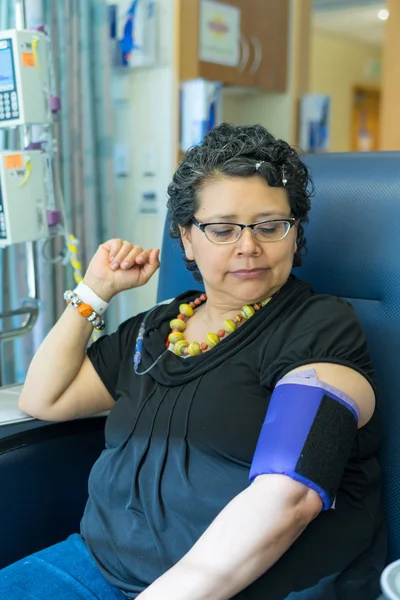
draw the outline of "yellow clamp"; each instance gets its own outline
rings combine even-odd
[[[38,38],[34,38],[33,41],[33,51],[35,64],[38,70],[41,72],[41,68],[38,56],[38,48],[39,42]]]
[[[19,185],[19,187],[23,187],[26,184],[30,177],[32,172],[32,164],[30,159],[29,158],[25,158],[24,160],[26,173],[24,178]]]

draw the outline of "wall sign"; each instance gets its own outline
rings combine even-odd
[[[241,16],[240,9],[235,7],[210,0],[202,0],[200,4],[200,28],[199,51],[199,57],[200,61],[209,62],[234,67],[239,64],[240,56],[239,41],[240,43],[240,24]]]

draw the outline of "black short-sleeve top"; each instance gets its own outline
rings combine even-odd
[[[194,299],[199,292],[188,292],[168,304],[157,307],[147,316],[140,373],[157,363],[142,377],[135,373],[133,363],[136,340],[144,315],[130,319],[121,325],[116,333],[102,338],[88,349],[88,356],[107,389],[116,401],[106,422],[106,448],[92,469],[89,484],[89,497],[80,530],[100,569],[108,580],[133,598],[180,559],[193,545],[223,508],[249,485],[249,469],[274,386],[291,369],[313,362],[332,362],[350,367],[360,372],[374,385],[372,365],[367,352],[365,337],[351,305],[332,296],[314,294],[309,285],[292,276],[272,301],[210,351],[199,356],[182,359],[165,348],[171,319],[179,313],[179,304]],[[350,586],[352,600],[373,600],[379,593],[377,568],[371,570],[369,555],[375,556],[375,564],[384,558],[385,546],[380,503],[380,471],[376,456],[379,445],[378,415],[376,411],[369,423],[358,431],[336,497],[335,509],[318,516],[284,556],[264,575],[234,598],[242,600],[326,598],[336,586],[342,595],[328,597],[346,598],[341,587]],[[363,580],[362,595],[357,596],[357,582]]]

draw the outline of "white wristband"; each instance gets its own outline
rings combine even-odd
[[[88,286],[81,281],[77,286],[74,291],[84,303],[89,304],[98,315],[101,316],[105,313],[109,306],[109,304],[103,300]]]

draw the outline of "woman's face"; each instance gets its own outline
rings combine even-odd
[[[193,225],[186,231],[182,230],[182,238],[186,255],[189,260],[195,260],[202,275],[208,296],[218,298],[219,303],[226,305],[240,305],[259,301],[277,292],[286,282],[290,274],[296,249],[297,226],[292,227],[285,239],[275,242],[259,242],[254,236],[251,229],[245,229],[239,239],[234,243],[217,245],[210,242],[199,228]],[[251,224],[271,219],[287,218],[292,215],[286,191],[283,187],[271,187],[260,175],[248,178],[229,178],[211,179],[205,184],[200,193],[200,207],[194,216],[201,223],[230,222],[244,224]]]

